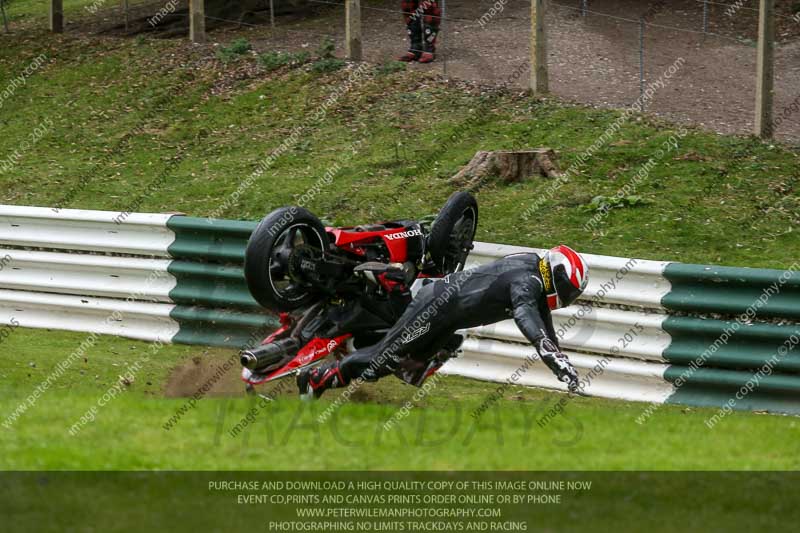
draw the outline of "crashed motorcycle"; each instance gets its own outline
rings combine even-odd
[[[478,207],[475,198],[467,192],[455,192],[432,221],[399,220],[348,227],[327,227],[312,213],[301,207],[283,207],[268,214],[259,224],[248,241],[245,258],[245,276],[249,290],[258,303],[279,315],[280,327],[255,347],[241,352],[242,378],[251,393],[253,387],[294,373],[331,355],[341,358],[352,350],[378,342],[396,322],[411,301],[413,290],[424,282],[462,270],[472,247],[478,221]],[[448,358],[455,355],[461,337],[458,342],[451,342],[430,366],[398,375],[406,382],[419,385]]]

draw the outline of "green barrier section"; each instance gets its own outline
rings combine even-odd
[[[756,370],[764,365],[773,356],[778,357],[774,367],[775,372],[800,372],[800,352],[795,353],[789,349],[793,344],[792,338],[800,339],[800,325],[744,324],[728,321],[682,317],[668,317],[661,326],[672,338],[672,342],[662,355],[668,362],[680,365],[688,365],[704,355],[704,366],[738,370]],[[787,348],[787,353],[781,356],[780,352],[782,347]]]
[[[233,311],[204,309],[204,308],[178,305],[169,315],[180,324],[180,330],[171,341],[175,343],[194,345],[203,345],[234,348],[239,349],[257,344],[265,337],[279,326],[277,317],[266,312],[260,313],[242,313]]]
[[[668,403],[721,408],[725,405],[734,410],[765,411],[800,415],[800,353],[793,350],[800,339],[800,324],[738,323],[731,321],[678,317],[669,317],[662,324],[663,329],[671,335],[672,342],[662,356],[671,363],[663,377],[676,386],[676,392],[667,399]],[[693,370],[690,366],[691,362],[697,366]]]
[[[262,309],[250,294],[244,278],[243,268],[239,266],[229,266],[214,264],[206,264],[181,260],[172,262],[167,270],[177,279],[177,285],[170,293],[170,297],[176,304],[195,305],[204,305],[217,308],[226,308],[231,307],[249,309]]]
[[[277,318],[259,306],[250,294],[245,281],[242,267],[247,240],[256,226],[255,222],[174,216],[166,224],[175,234],[177,238],[167,250],[174,259],[167,270],[178,280],[176,286],[170,293],[170,297],[177,305],[170,316],[180,324],[180,330],[173,339],[174,343],[228,347],[239,349],[259,342],[278,326]]]
[[[168,247],[168,251],[173,258],[180,259],[197,259],[217,262],[242,264],[247,241],[257,224],[256,222],[213,219],[179,216],[173,216],[167,223],[167,227],[175,233],[176,237],[175,241]]]
[[[665,375],[666,380],[674,383],[680,378],[686,383],[701,384],[710,387],[730,389],[734,390],[743,387],[751,380],[757,380],[759,390],[792,393],[798,396],[800,402],[800,376],[781,374],[769,374],[765,372],[759,378],[755,377],[757,371],[739,371],[710,368],[698,368],[694,370],[687,367],[677,366],[670,366]]]
[[[666,403],[721,408],[726,405],[733,410],[750,411],[762,411],[800,415],[800,376],[786,375],[764,375],[756,382],[755,372],[700,368],[693,371],[689,367],[677,366],[670,366],[664,374],[665,379],[673,384],[684,383],[667,399]]]
[[[661,304],[669,310],[737,315],[744,313],[750,308],[754,317],[776,317],[800,320],[800,272],[762,269],[757,269],[671,263],[665,268],[664,275],[672,284],[672,290],[662,298]]]

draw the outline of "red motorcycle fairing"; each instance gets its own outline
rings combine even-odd
[[[335,338],[314,338],[299,350],[295,356],[290,361],[280,368],[272,372],[263,375],[255,373],[247,368],[243,368],[241,379],[247,383],[255,385],[276,379],[292,373],[298,369],[309,365],[328,356],[341,347],[352,335],[346,334]],[[273,341],[278,332],[275,332],[261,344],[267,344]]]
[[[353,228],[337,228],[329,227],[325,230],[333,236],[335,246],[358,255],[365,255],[366,251],[360,246],[379,238],[383,241],[389,251],[391,262],[403,263],[409,259],[407,243],[409,237],[417,237],[422,238],[422,232],[419,228],[398,227],[375,231],[364,231]]]

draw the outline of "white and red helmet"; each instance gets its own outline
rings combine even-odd
[[[553,310],[571,305],[586,288],[588,281],[588,265],[578,252],[565,245],[560,245],[546,252],[541,259],[539,267],[544,282],[549,308]]]

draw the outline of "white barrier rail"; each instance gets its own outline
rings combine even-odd
[[[596,376],[589,380],[585,391],[588,395],[610,398],[661,403],[674,392],[674,387],[662,377],[668,365],[566,351],[568,356],[582,377],[588,376],[594,368]],[[441,370],[445,373],[478,379],[504,383],[523,366],[525,358],[533,353],[533,347],[483,339],[468,338],[463,345],[464,355],[447,363]],[[536,361],[527,371],[521,374],[515,384],[566,391],[566,386],[555,378],[550,370],[541,361]]]
[[[113,335],[148,341],[170,342],[179,329],[178,323],[170,318],[170,313],[175,305],[162,303],[131,302],[125,300],[69,295],[62,295],[0,289],[0,323],[10,324],[13,318],[21,327],[74,331]]]
[[[121,213],[112,212],[65,209],[57,210],[51,208],[2,205],[0,209],[0,244],[60,250],[80,250],[110,253],[168,257],[167,248],[174,240],[174,233],[166,227],[166,223],[173,215],[155,214],[130,214],[119,222],[115,222]]]
[[[0,288],[34,292],[96,296],[125,299],[133,295],[136,300],[170,302],[169,293],[176,286],[177,280],[166,271],[171,261],[163,259],[150,259],[131,257],[124,258],[102,255],[17,250],[0,248],[0,257],[7,257],[0,278]]]

